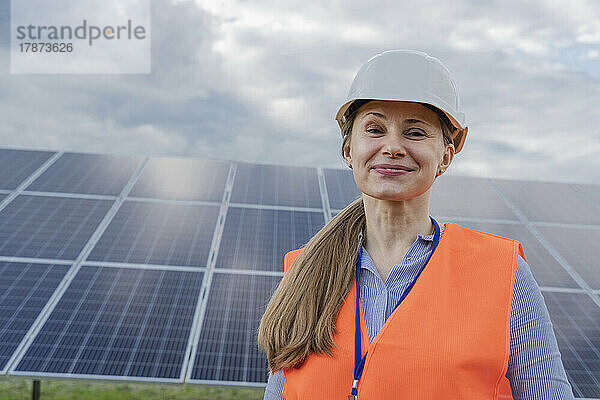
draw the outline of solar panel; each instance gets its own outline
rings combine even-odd
[[[517,220],[516,216],[502,200],[489,184],[487,179],[471,177],[451,176],[442,176],[435,181],[431,188],[430,207],[431,212],[436,215],[459,217],[479,218],[513,220]]]
[[[21,342],[63,278],[71,265],[7,262],[0,262],[0,370],[4,371],[10,358]]]
[[[582,184],[574,184],[570,186],[582,197],[591,202],[591,204],[600,209],[600,185]]]
[[[547,226],[537,227],[544,236],[578,274],[594,289],[600,289],[600,248],[597,243],[600,243],[600,231],[599,227],[569,227]]]
[[[74,193],[109,195],[115,196],[119,194],[133,173],[141,163],[142,158],[134,156],[73,153],[65,153],[59,158],[31,184],[25,189],[29,191],[40,191]]]
[[[286,252],[302,246],[324,225],[324,217],[322,212],[293,211],[235,207],[231,206],[228,211],[216,264],[217,268],[230,268],[248,270],[276,271],[283,272],[282,260]]]
[[[97,261],[189,266],[205,267],[208,256],[220,206],[214,205],[194,205],[178,203],[134,201],[129,200],[124,202],[101,237],[89,256],[88,260]]]
[[[188,373],[187,382],[250,386],[264,385],[267,379],[267,361],[257,348],[255,332],[266,304],[282,277],[284,253],[303,246],[325,225],[324,211],[335,213],[360,196],[351,170],[319,169],[213,160],[149,158],[145,164],[137,157],[45,152],[0,149],[0,201],[11,193],[17,195],[0,212],[0,307],[0,364],[11,375],[181,382]],[[600,233],[600,185],[565,184],[477,178],[448,175],[437,179],[432,188],[430,210],[440,223],[449,222],[521,241],[529,264],[546,300],[568,375],[577,396],[599,399],[599,309],[586,285],[600,293],[598,241]],[[88,252],[82,265],[73,265],[75,276],[67,272],[72,261]],[[31,181],[24,193],[12,192],[18,186]],[[121,195],[125,198],[103,198],[93,195]]]
[[[575,396],[585,398],[600,398],[600,309],[586,294],[563,293],[544,291],[543,296],[549,311],[564,365]]]
[[[494,179],[493,181],[500,189],[518,208],[530,221],[556,222],[587,225],[592,224],[600,225],[600,208],[588,201],[576,192],[570,185],[558,183],[521,181]]]
[[[111,206],[113,202],[108,200],[84,199],[78,198],[19,195],[0,211],[0,256],[12,256],[75,260]]]
[[[323,168],[323,172],[327,189],[330,206],[331,208],[340,210],[344,208],[353,201],[361,196],[361,193],[356,185],[352,171],[350,170],[331,169]]]
[[[206,201],[221,202],[225,185],[229,171],[229,162],[213,160],[179,159],[161,157],[150,159],[129,195],[131,197],[140,197],[166,199]]]
[[[235,180],[230,201],[234,203],[245,203],[265,205],[292,206],[314,208],[322,208],[322,202],[320,194],[317,172],[316,168],[307,168],[288,166],[281,166],[254,164],[238,162]]]
[[[25,150],[0,149],[0,189],[5,189],[12,190],[16,188],[30,175],[52,156],[55,152]]]
[[[40,376],[67,375],[75,377],[123,377],[152,378],[156,380],[181,380],[187,345],[204,272],[177,271],[131,268],[84,266],[80,269],[18,364],[13,374],[35,375]]]
[[[257,340],[258,324],[270,297],[281,280],[282,276],[259,276],[236,274],[214,273],[205,316],[197,347],[198,351],[194,360],[190,382],[199,381],[217,381],[245,383],[266,383],[268,367],[265,356],[258,351]]]

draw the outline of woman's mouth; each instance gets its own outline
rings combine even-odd
[[[383,175],[389,175],[391,176],[408,174],[409,173],[413,171],[402,170],[400,169],[384,168],[374,168],[374,170]]]

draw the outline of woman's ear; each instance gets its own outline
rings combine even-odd
[[[347,165],[351,167],[351,163],[350,146],[349,144],[345,144],[344,147],[344,158]]]
[[[454,146],[451,142],[450,144],[446,145],[442,159],[442,163],[438,166],[438,170],[440,169],[444,171],[449,168],[451,164],[455,154],[455,150]]]

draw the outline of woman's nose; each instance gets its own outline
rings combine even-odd
[[[404,139],[401,133],[397,132],[390,132],[386,135],[384,147],[383,145],[384,154],[388,154],[394,156],[394,157],[406,154],[405,144]]]

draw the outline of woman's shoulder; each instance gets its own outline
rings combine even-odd
[[[453,223],[446,223],[446,230],[451,230],[459,235],[459,242],[460,242],[470,247],[476,246],[500,248],[510,252],[516,253],[525,259],[524,247],[521,242],[515,239],[466,227]]]
[[[469,235],[475,238],[489,239],[493,240],[494,239],[502,241],[518,242],[517,240],[507,237],[471,228],[455,223],[447,223],[445,230],[447,230],[450,226],[452,230],[459,231],[463,234]]]

